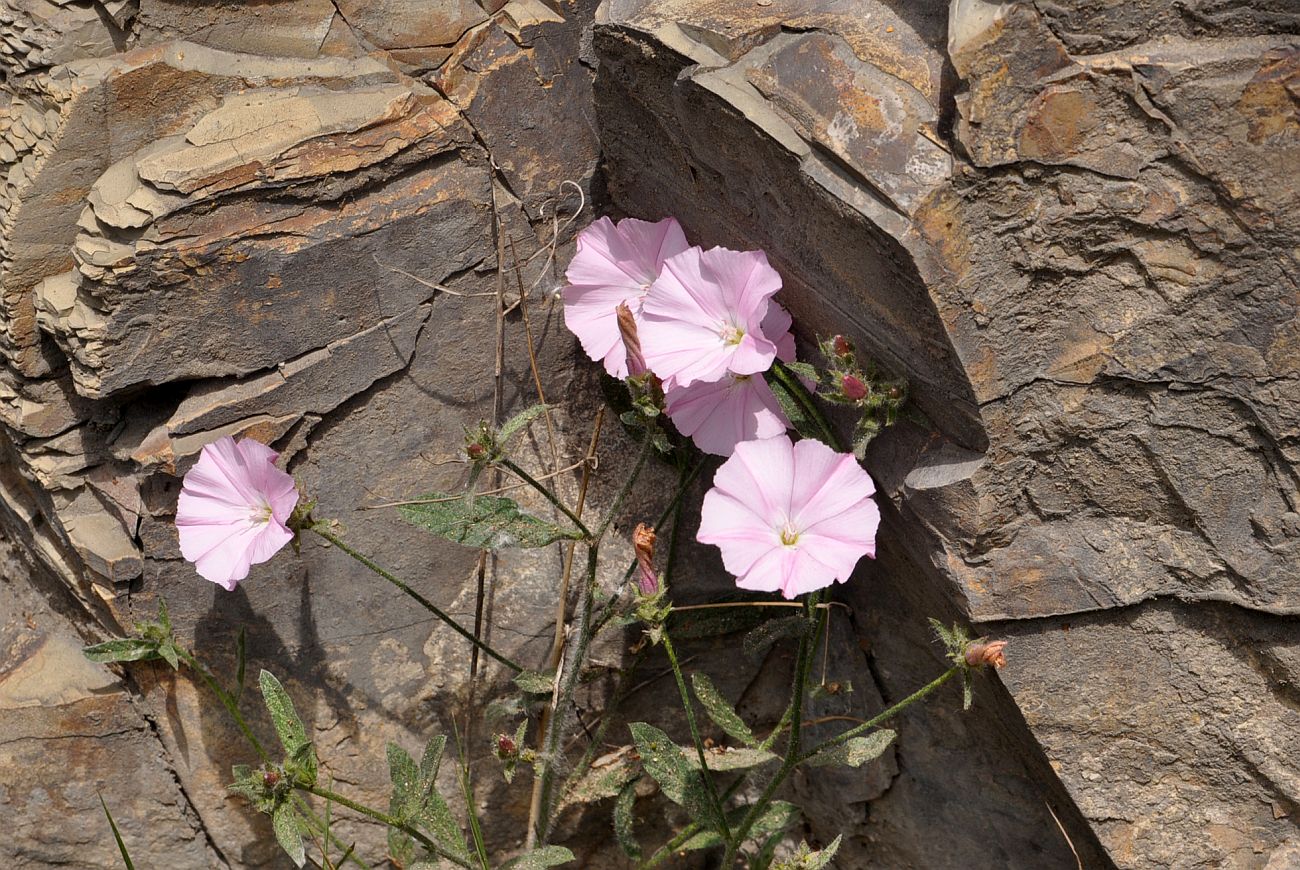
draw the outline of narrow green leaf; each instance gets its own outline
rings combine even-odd
[[[613,828],[618,845],[629,858],[640,861],[642,855],[642,850],[635,837],[634,829],[635,821],[634,808],[636,796],[636,782],[635,778],[623,785],[616,798],[613,814]]]
[[[822,440],[822,434],[814,421],[810,419],[800,402],[795,399],[776,375],[769,370],[765,378],[781,409],[793,427],[802,437],[817,440]]]
[[[748,748],[733,747],[717,750],[706,750],[706,761],[711,771],[724,771],[749,769],[775,760],[779,757],[769,751],[759,748]],[[692,769],[699,770],[699,759],[694,750],[684,752],[683,758]]]
[[[516,503],[509,498],[490,496],[467,496],[434,492],[419,497],[414,504],[404,505],[398,508],[399,515],[409,523],[424,528],[445,539],[473,548],[494,550],[511,547],[536,548],[564,539],[579,540],[583,534],[575,529],[552,524],[521,511]]]
[[[438,773],[447,738],[443,735],[435,735],[427,742],[420,764],[420,773],[421,781],[428,790],[432,790]]]
[[[272,824],[277,841],[297,867],[301,867],[306,863],[305,849],[301,831],[296,812],[290,804],[286,802],[276,807],[272,814]]]
[[[520,431],[524,429],[547,410],[548,406],[544,404],[535,404],[512,417],[501,426],[498,432],[498,442],[503,444]]]
[[[808,759],[805,763],[811,766],[844,765],[856,768],[881,756],[895,738],[895,732],[888,729],[882,729],[865,736],[858,736],[822,751]]]
[[[90,661],[106,663],[161,659],[158,642],[136,638],[123,638],[111,640],[83,648],[83,653]]]
[[[430,793],[428,800],[417,821],[432,835],[439,844],[451,854],[462,860],[469,860],[470,853],[463,831],[455,819],[448,804],[442,796],[435,791]]]
[[[127,870],[135,870],[134,865],[116,824],[106,804],[103,799],[102,795],[99,795],[102,808],[109,823],[120,854]]]
[[[797,615],[767,620],[748,632],[742,640],[742,647],[746,655],[752,659],[757,659],[762,655],[775,643],[783,639],[800,637],[808,628],[808,622],[803,615]]]
[[[758,741],[730,703],[723,697],[706,674],[698,671],[692,674],[692,686],[695,693],[710,719],[730,737],[748,746],[756,746]]]
[[[796,805],[780,800],[771,802],[756,821],[750,833],[750,837],[756,838],[783,831],[796,821],[800,812]],[[685,842],[680,848],[690,851],[724,845],[720,836],[714,831],[702,831]],[[743,806],[728,813],[729,824],[734,827],[739,825],[751,807]]]
[[[421,779],[420,772],[414,761],[406,751],[391,741],[387,746],[387,757],[392,785],[392,793],[390,799],[390,814],[405,824],[423,809],[425,795],[421,793]]]
[[[180,664],[180,659],[175,644],[170,637],[162,641],[158,646],[158,652],[160,657],[164,660],[175,670],[179,670]]]
[[[575,856],[569,849],[559,846],[546,846],[527,853],[509,861],[502,865],[502,870],[544,870],[576,860]]]
[[[760,849],[752,864],[752,870],[769,870],[775,857],[776,850],[785,838],[784,832],[777,832],[769,836]]]
[[[277,678],[270,671],[262,670],[259,675],[259,686],[276,732],[288,758],[294,762],[309,785],[315,782],[317,767],[314,750],[306,735],[305,729],[293,705],[291,698]]]
[[[643,767],[659,785],[665,796],[685,809],[700,822],[711,828],[719,828],[721,820],[717,818],[703,782],[700,771],[692,767],[686,759],[682,748],[670,740],[664,732],[645,723],[632,723],[630,727]]]
[[[548,695],[553,692],[555,675],[553,671],[542,672],[524,670],[514,676],[513,681],[524,693]]]
[[[236,686],[234,696],[237,701],[241,698],[244,690],[246,677],[246,631],[242,625],[237,636],[236,653],[237,658],[236,669]]]

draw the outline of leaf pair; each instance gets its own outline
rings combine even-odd
[[[469,861],[470,855],[462,832],[445,800],[436,790],[436,780],[446,742],[445,736],[438,735],[432,738],[427,745],[418,766],[408,753],[394,742],[387,745],[387,757],[393,790],[390,800],[390,815],[399,822],[425,829],[446,852],[461,861]],[[396,854],[411,851],[412,845],[409,836],[394,828],[390,832],[390,846]]]

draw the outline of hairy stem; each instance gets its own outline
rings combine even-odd
[[[594,537],[591,532],[578,516],[570,509],[547,487],[529,474],[507,457],[503,457],[499,459],[501,465],[517,476],[523,481],[537,491],[566,516],[585,537],[590,540]]]
[[[402,831],[441,857],[461,867],[471,867],[468,863],[451,854],[434,841],[417,829],[381,811],[356,802],[342,795],[317,785],[308,786],[298,783],[294,787],[343,806],[388,826]]]
[[[771,369],[773,376],[798,404],[824,435],[826,443],[839,452],[847,452],[811,393],[799,378],[781,361],[775,360]]]
[[[674,647],[665,627],[661,635],[662,642],[670,663],[681,698],[688,725],[701,767],[701,774],[710,803],[722,828],[720,832],[725,843],[731,844],[731,834],[726,822],[724,809],[717,792],[706,759],[703,742],[695,716],[692,699],[688,691]]]
[[[312,531],[384,579],[391,583],[475,646],[502,664],[520,673],[524,668],[501,654],[463,627],[451,617],[394,575],[348,545],[340,538],[328,530],[322,520],[307,527]]]

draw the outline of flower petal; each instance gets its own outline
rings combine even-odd
[[[674,387],[666,392],[667,414],[681,433],[691,437],[700,451],[729,457],[740,442],[772,437],[784,433],[789,424],[769,386],[761,376],[737,377],[728,374],[720,381],[709,383],[697,383],[687,387]]]
[[[804,439],[794,446],[794,472],[791,496],[791,518],[797,528],[803,530],[822,519],[832,517],[859,502],[870,497],[875,491],[873,481],[850,454],[839,454],[823,443],[814,439]]]

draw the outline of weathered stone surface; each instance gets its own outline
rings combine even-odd
[[[1262,5],[1180,11],[1171,36],[1154,23],[1172,21],[1165,6],[956,2],[911,9],[901,27],[867,30],[860,22],[903,13],[892,3],[857,3],[855,21],[813,4],[675,6],[661,2],[611,3],[597,30],[598,104],[612,195],[622,209],[648,218],[673,212],[700,242],[764,247],[781,270],[804,336],[845,328],[909,378],[916,398],[939,432],[901,427],[875,445],[868,465],[899,510],[886,518],[925,578],[931,602],[1026,643],[997,714],[1030,757],[1039,745],[1062,782],[1048,802],[1082,853],[1101,845],[1121,867],[1285,866],[1297,838],[1294,750],[1271,735],[1294,728],[1288,671],[1274,664],[1241,670],[1294,632],[1300,547],[1294,323],[1297,313],[1294,163],[1300,139],[1293,98],[1297,46],[1284,11]],[[871,817],[891,833],[860,842],[864,862],[916,866],[945,864],[903,821],[946,786],[922,772],[929,763],[960,779],[964,768],[931,752],[938,731],[900,749],[915,761],[917,778],[871,802]],[[1044,835],[1051,858],[1023,847],[995,855],[987,843],[964,846],[993,866],[1070,866],[1066,842]],[[1051,836],[1058,828],[1030,789],[990,799]],[[927,79],[883,58],[906,45],[915,71],[951,63],[958,80]],[[781,32],[764,18],[769,9],[790,22],[821,15],[819,25]],[[1187,729],[1235,736],[1213,752]],[[1137,663],[1142,673],[1121,688],[1104,676]],[[1099,709],[1124,710],[1127,725],[1097,726]],[[1243,732],[1243,703],[1271,725]],[[914,569],[881,555],[885,571],[911,577]],[[1113,756],[1119,738],[1138,741],[1138,754]],[[1002,843],[1016,842],[1016,828],[991,821]],[[1139,749],[1152,744],[1169,754],[1157,767]],[[1077,618],[1093,629],[1085,642],[1068,630]],[[965,738],[997,752],[976,726]],[[1029,781],[1053,776],[1031,763]]]

